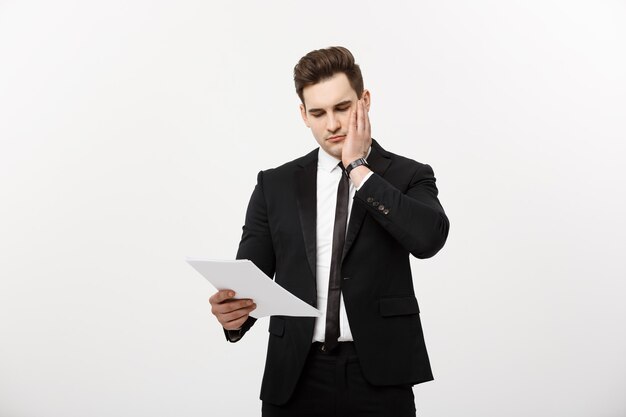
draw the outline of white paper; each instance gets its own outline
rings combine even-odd
[[[321,315],[320,311],[292,294],[269,278],[249,260],[233,260],[229,261],[205,260],[188,258],[187,262],[202,275],[218,290],[230,289],[236,293],[235,297],[240,299],[247,298],[252,299],[257,305],[256,309],[251,312],[250,316],[257,318],[274,315],[293,316],[316,317]]]

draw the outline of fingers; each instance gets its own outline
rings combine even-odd
[[[223,328],[227,330],[236,330],[241,329],[243,325],[248,318],[248,317],[247,313],[246,315],[238,319],[225,324],[222,324]]]
[[[370,122],[368,112],[365,103],[363,99],[357,101],[357,131],[362,134],[369,138],[369,134],[371,130]]]
[[[235,310],[233,310],[223,314],[217,314],[216,316],[224,328],[231,329],[235,329],[240,327],[247,319],[249,315],[257,306],[253,303],[245,307]]]
[[[357,134],[367,134],[371,129],[370,125],[369,116],[366,108],[365,101],[361,99],[357,101],[355,108],[351,113],[350,117],[349,128],[353,128]]]
[[[218,303],[212,303],[211,313],[217,316],[222,316],[230,314],[230,313],[238,310],[247,309],[255,305],[251,299],[232,299],[234,300],[229,300]]]
[[[221,290],[211,296],[209,299],[211,306],[211,312],[225,329],[230,330],[238,329],[247,320],[249,313],[257,307],[251,299],[234,299],[235,293],[231,290]]]
[[[235,293],[231,290],[221,290],[209,297],[209,302],[211,305],[218,304],[230,298],[234,297]]]
[[[348,132],[353,131],[358,134],[362,132],[368,132],[370,129],[370,125],[369,116],[365,105],[365,101],[361,99],[356,102],[355,108],[351,109],[350,118],[349,116]]]
[[[357,128],[357,109],[356,109],[352,108],[350,114],[348,129],[348,134],[349,136],[351,132],[356,132]],[[357,103],[357,107],[358,109],[358,101]]]
[[[356,110],[357,116],[356,127],[358,133],[363,132],[364,128],[364,113],[363,100],[359,100],[357,101]]]
[[[240,328],[247,319],[248,319],[250,312],[254,310],[257,306],[250,300],[244,300],[252,303],[245,306],[245,307],[233,310],[229,310],[223,313],[217,311],[213,313],[224,329],[233,330]],[[228,305],[236,303],[233,302],[227,302]]]
[[[348,129],[347,136],[353,136],[358,137],[369,130],[369,118],[365,109],[364,100],[357,100],[355,107],[351,109],[348,125]]]

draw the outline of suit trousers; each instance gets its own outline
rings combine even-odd
[[[323,352],[321,343],[313,343],[302,372],[293,394],[287,403],[279,406],[265,402],[262,405],[262,417],[353,417],[415,417],[416,412],[412,385],[390,386],[374,386],[368,383],[363,376],[353,342],[341,342],[332,352]]]

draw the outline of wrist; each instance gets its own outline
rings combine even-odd
[[[350,180],[354,185],[356,189],[359,189],[363,183],[364,179],[372,172],[367,166],[361,165],[351,171],[349,177]]]

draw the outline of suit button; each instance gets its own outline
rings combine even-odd
[[[368,197],[366,201],[369,203],[372,203],[374,200],[374,198],[372,197]]]
[[[374,201],[373,203],[372,201],[372,205],[375,207],[379,206],[380,203],[378,201]]]
[[[386,216],[389,212],[389,209],[384,209],[383,212]]]
[[[384,204],[383,206],[382,204],[378,206],[378,210],[380,211],[384,211],[385,209]]]
[[[343,280],[348,280],[351,278],[349,277],[343,277]]]

